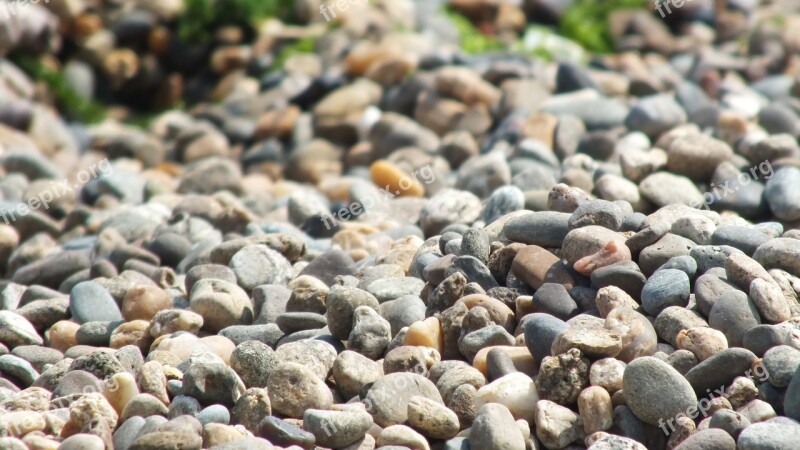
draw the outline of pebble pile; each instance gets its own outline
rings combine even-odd
[[[295,1],[303,27],[270,21],[250,39],[234,27],[215,29],[214,47],[191,53],[170,31],[183,2],[176,0],[94,2],[57,0],[28,6],[0,26],[14,30],[0,45],[2,52],[40,52],[86,94],[166,103],[185,97],[196,104],[160,113],[145,130],[110,118],[97,126],[68,122],[48,104],[47,90],[5,59],[0,67],[0,357],[0,450],[306,449],[383,450],[791,450],[800,447],[800,19],[795,2],[717,2],[716,27],[705,22],[715,2],[695,0],[665,20],[645,9],[611,16],[619,53],[595,57],[589,66],[510,53],[466,54],[436,1],[395,0],[352,2],[331,27],[319,15],[319,1]],[[527,18],[559,17],[558,1],[451,0],[450,5],[502,39],[521,35]],[[278,71],[260,75],[285,42],[314,37],[315,53],[291,54]],[[70,61],[59,61],[59,32],[79,50]],[[199,63],[205,70],[183,73],[180,64]]]

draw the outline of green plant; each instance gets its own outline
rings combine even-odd
[[[184,12],[179,20],[178,31],[179,35],[184,41],[192,43],[202,43],[210,41],[212,31],[220,25],[236,25],[253,28],[262,20],[271,17],[276,17],[283,20],[290,20],[293,7],[293,0],[185,0]]]
[[[52,92],[57,106],[67,117],[86,123],[96,123],[104,120],[106,111],[102,105],[75,92],[66,80],[63,74],[46,67],[41,61],[26,55],[15,55],[10,58],[33,79],[47,85]]]
[[[608,53],[614,51],[614,44],[609,22],[609,18],[614,11],[626,9],[640,9],[647,6],[647,0],[576,0],[565,12],[561,19],[558,32],[562,35],[580,44],[587,50],[602,53]]]
[[[454,25],[459,35],[460,44],[463,51],[469,54],[479,54],[495,50],[502,50],[504,47],[501,42],[491,36],[485,34],[476,28],[468,18],[463,15],[448,8],[443,11],[446,16]]]
[[[305,37],[292,44],[283,47],[276,57],[270,68],[270,72],[274,72],[283,68],[286,62],[291,56],[306,53],[314,53],[316,40],[316,37]]]

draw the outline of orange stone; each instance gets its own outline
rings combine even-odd
[[[437,317],[430,317],[422,321],[414,322],[408,329],[404,341],[404,345],[411,346],[420,346],[432,348],[441,353],[443,349],[443,334],[440,322]]]
[[[81,324],[66,320],[63,320],[53,324],[49,331],[49,347],[64,352],[66,352],[70,348],[77,345],[76,334]]]
[[[527,284],[535,289],[539,289],[543,283],[555,283],[562,284],[567,289],[571,289],[574,285],[574,280],[567,267],[558,257],[541,247],[533,245],[529,245],[519,250],[512,264],[511,272]]]
[[[380,188],[385,189],[392,195],[403,196],[422,197],[425,193],[425,189],[419,182],[392,163],[384,160],[379,160],[372,164],[370,171],[373,182]]]

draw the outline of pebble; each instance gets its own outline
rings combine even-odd
[[[360,306],[353,311],[353,327],[348,340],[349,345],[351,349],[371,359],[377,359],[382,356],[391,339],[391,327],[388,321],[380,316],[376,310],[368,306]]]
[[[545,446],[552,448],[565,448],[574,442],[582,440],[584,436],[584,425],[581,416],[577,414],[570,409],[547,400],[540,400],[536,405],[536,432]]]
[[[372,426],[372,418],[366,412],[356,410],[328,411],[312,409],[307,409],[303,416],[303,428],[315,436],[316,444],[334,448],[345,447],[360,440]]]
[[[535,245],[543,247],[560,247],[571,228],[569,224],[571,214],[560,212],[542,211],[538,212],[528,213],[512,219],[505,223],[503,230],[503,234],[511,241],[523,243],[527,245]]]
[[[690,383],[677,371],[665,363],[653,357],[641,357],[629,363],[625,370],[623,378],[623,390],[627,405],[640,420],[651,425],[656,425],[674,418],[678,414],[697,404],[697,399]]]
[[[470,430],[469,437],[469,446],[489,450],[523,450],[526,446],[524,437],[514,421],[513,417],[507,408],[501,404],[490,403],[480,407]]]
[[[274,411],[289,417],[300,418],[307,409],[327,409],[332,405],[333,399],[331,391],[319,377],[311,370],[300,364],[291,362],[280,363],[270,374],[266,387],[268,391],[271,404]]]
[[[432,439],[449,439],[456,436],[460,428],[458,417],[455,413],[443,405],[433,400],[420,396],[410,398],[408,405],[408,422],[410,426],[425,436]]]
[[[96,321],[106,321],[110,322],[123,320],[123,317],[116,302],[107,290],[102,286],[92,281],[77,284],[70,292],[70,312],[77,322],[82,324],[87,322]]]
[[[232,325],[247,324],[253,321],[252,303],[245,291],[235,284],[221,280],[211,279],[204,279],[195,284],[190,295],[190,310],[203,317],[203,326],[210,330],[217,331]]]
[[[372,384],[364,399],[367,410],[372,416],[377,425],[385,427],[404,423],[408,418],[408,404],[413,397],[420,396],[443,404],[442,397],[436,387],[430,380],[415,373],[390,373]]]
[[[710,309],[708,323],[711,327],[724,333],[727,339],[729,347],[737,347],[742,345],[744,337],[746,333],[757,326],[761,323],[761,318],[755,305],[748,297],[748,296],[740,291],[732,291],[724,294],[718,299]]]
[[[643,309],[654,317],[666,308],[672,306],[679,306],[684,307],[687,305],[690,292],[690,281],[688,276],[684,272],[674,269],[661,269],[652,275],[644,285],[641,295]]]
[[[765,195],[771,211],[777,218],[783,221],[794,221],[800,219],[800,197],[797,193],[800,186],[800,170],[793,167],[787,167],[776,170],[774,174],[766,183]]]
[[[345,286],[334,286],[331,290],[327,297],[326,306],[329,327],[332,335],[340,339],[348,339],[353,329],[353,315],[355,310],[363,305],[377,310],[379,306],[379,302],[372,294],[357,288]]]

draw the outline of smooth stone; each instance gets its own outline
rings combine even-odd
[[[526,446],[524,437],[506,406],[494,403],[490,403],[480,407],[469,433],[469,442],[470,448],[477,448],[489,450],[524,450]]]
[[[791,166],[787,167],[783,167],[775,171],[774,175],[766,182],[765,196],[772,212],[778,219],[788,222],[795,221],[800,219],[800,169]]]
[[[269,284],[284,284],[291,280],[292,276],[291,265],[282,254],[264,245],[248,245],[237,252],[231,259],[229,265],[236,275],[239,286],[249,292],[258,286]]]
[[[259,435],[267,439],[275,445],[288,447],[294,445],[298,446],[304,449],[314,449],[315,436],[299,427],[273,416],[269,416],[260,423]]]
[[[414,323],[425,319],[426,305],[418,296],[404,296],[395,300],[391,300],[380,304],[379,310],[382,316],[390,323],[392,336],[397,335],[402,328],[410,326]]]
[[[190,309],[203,317],[204,327],[211,331],[218,331],[233,325],[244,325],[252,323],[254,317],[252,301],[244,290],[235,284],[221,280],[205,279],[197,282],[192,289],[190,296]]]
[[[317,445],[333,448],[342,448],[354,443],[362,438],[373,424],[371,416],[364,411],[352,410],[339,410],[329,411],[310,409],[303,414],[303,428],[315,436]]]
[[[710,310],[708,323],[711,327],[723,332],[727,338],[729,347],[737,347],[742,345],[744,337],[746,333],[761,323],[760,315],[754,303],[750,300],[746,294],[740,291],[725,292],[715,303]]]
[[[88,281],[77,284],[70,292],[70,311],[73,317],[77,322],[82,324],[87,322],[96,321],[114,322],[123,320],[123,317],[116,302],[107,289],[99,284],[92,281]]]
[[[656,316],[667,307],[674,306],[680,306],[684,307],[688,302],[690,291],[690,280],[686,273],[682,271],[674,269],[661,269],[653,274],[644,285],[641,295],[642,302],[642,306],[651,316]]]
[[[571,215],[567,213],[548,211],[528,213],[508,221],[503,228],[503,233],[510,241],[523,243],[527,245],[536,245],[542,247],[561,247],[564,239],[570,230],[569,222]]]
[[[776,387],[782,388],[788,386],[794,374],[800,366],[800,351],[787,345],[780,345],[770,349],[763,355],[763,364],[765,369],[769,374],[768,382]]]
[[[425,285],[423,281],[417,278],[411,277],[399,277],[397,278],[387,278],[375,280],[367,286],[365,290],[373,295],[381,304],[407,296],[419,296]]]
[[[698,402],[691,384],[676,370],[664,362],[654,357],[640,357],[627,365],[623,378],[623,390],[627,405],[640,420],[652,425],[656,425],[673,418]]]
[[[528,285],[535,289],[540,288],[544,283],[548,282],[562,284],[566,288],[572,288],[576,283],[573,276],[566,265],[559,258],[540,246],[529,245],[519,250],[512,263],[511,272]]]
[[[688,437],[679,444],[675,449],[678,450],[690,450],[694,449],[703,450],[736,450],[736,441],[725,431],[717,429],[709,429],[700,431]]]
[[[591,278],[592,287],[599,289],[610,286],[614,286],[621,289],[635,300],[640,299],[642,290],[647,279],[636,264],[631,261],[624,261],[592,271]]]
[[[312,276],[322,281],[328,286],[333,286],[337,276],[348,275],[356,275],[355,261],[345,252],[338,250],[329,250],[314,258],[297,276],[307,275]]]
[[[711,244],[717,246],[722,246],[724,245],[736,248],[751,257],[758,247],[770,240],[770,236],[749,227],[739,226],[723,226],[716,229],[711,239]]]
[[[408,404],[413,397],[421,396],[443,404],[441,395],[434,384],[426,378],[415,373],[390,373],[375,382],[371,387],[364,398],[367,410],[373,417],[376,424],[383,427],[405,423],[408,418]]]
[[[536,312],[541,313],[549,314],[562,320],[566,320],[578,313],[578,306],[566,290],[563,285],[551,283],[544,283],[536,292],[533,296],[533,307]]]
[[[753,424],[742,431],[737,442],[737,449],[744,450],[779,449],[787,449],[794,448],[800,437],[800,423],[787,418],[779,417],[767,421]]]
[[[689,255],[697,262],[697,273],[704,274],[710,269],[716,267],[725,268],[725,262],[731,254],[743,254],[742,250],[729,246],[703,245],[699,245],[692,248]]]
[[[0,311],[0,343],[4,344],[12,348],[22,345],[43,345],[44,341],[30,322],[25,317],[10,311]]]
[[[551,355],[551,350],[553,342],[559,334],[569,327],[565,322],[555,317],[548,314],[538,313],[534,313],[525,321],[524,335],[525,343],[530,352],[533,356],[535,361],[540,362],[546,357]]]
[[[748,350],[741,348],[728,348],[703,361],[686,373],[685,378],[699,395],[706,395],[706,389],[712,390],[724,385],[728,385],[734,378],[743,374],[749,370],[757,358],[753,353]]]
[[[781,269],[789,273],[794,276],[800,276],[800,240],[788,238],[776,238],[769,241],[759,247],[753,255],[753,258],[767,270],[774,269]]]

